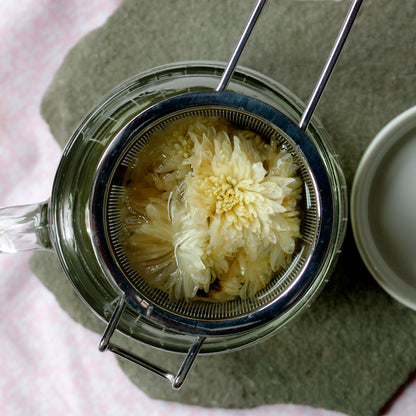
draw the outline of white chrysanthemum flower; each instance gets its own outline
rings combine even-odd
[[[193,298],[222,301],[253,296],[268,284],[276,271],[289,264],[299,236],[300,222],[298,208],[302,185],[292,156],[273,141],[268,144],[256,133],[238,129],[222,119],[211,117],[200,119],[191,118],[175,121],[164,130],[154,132],[151,143],[142,155],[144,163],[138,163],[126,177],[129,182],[124,200],[123,212],[129,237],[124,245],[132,264],[150,284],[167,292],[175,299]]]
[[[211,281],[211,272],[208,265],[209,259],[208,243],[209,239],[208,229],[201,227],[196,227],[192,222],[189,215],[185,210],[183,205],[178,200],[170,201],[170,214],[167,199],[153,198],[146,207],[144,215],[145,220],[141,223],[127,225],[129,236],[123,245],[129,256],[131,265],[137,269],[148,283],[170,294],[173,299],[179,299],[183,298],[190,299],[195,296],[198,290],[208,292]]]
[[[258,161],[259,155],[249,143],[242,142],[238,136],[233,136],[233,142],[225,132],[220,132],[212,138],[204,135],[202,141],[194,143],[194,153],[190,159],[192,167],[192,174],[186,177],[185,200],[190,213],[195,222],[201,224],[209,224],[213,251],[219,250],[223,251],[225,256],[235,254],[240,247],[254,245],[258,242],[266,240],[276,244],[282,232],[288,230],[290,226],[283,213],[287,212],[285,201],[292,191],[291,185],[296,179],[272,175],[265,169],[262,162]]]

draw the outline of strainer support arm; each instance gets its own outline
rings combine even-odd
[[[117,345],[111,342],[111,338],[125,309],[126,305],[124,298],[120,297],[116,307],[99,344],[99,350],[103,352],[108,350],[154,373],[164,378],[169,381],[174,389],[180,389],[194,362],[200,350],[205,339],[205,337],[197,337],[186,355],[184,360],[177,373],[175,374]]]

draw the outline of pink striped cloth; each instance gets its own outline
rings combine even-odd
[[[249,410],[206,409],[150,399],[129,381],[118,365],[113,354],[100,354],[97,349],[99,336],[71,320],[59,306],[54,297],[35,277],[28,266],[29,253],[12,255],[0,255],[0,416],[40,415],[45,416],[68,415],[91,416],[136,414],[182,416],[200,415],[221,416],[335,416],[339,413],[302,406],[286,405],[264,406]],[[2,0],[0,7],[0,207],[41,201],[48,198],[54,175],[60,156],[60,150],[40,115],[40,105],[42,97],[69,48],[89,31],[102,24],[122,0],[26,0],[10,1]],[[416,414],[416,383],[412,383],[399,396],[387,413],[394,416]]]

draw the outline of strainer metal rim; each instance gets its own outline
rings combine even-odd
[[[249,330],[267,323],[294,307],[307,296],[312,297],[316,290],[315,280],[323,266],[330,243],[334,216],[333,205],[333,194],[327,171],[318,151],[303,130],[289,118],[273,107],[255,98],[233,92],[199,91],[174,96],[150,107],[128,122],[112,141],[102,156],[95,175],[90,193],[89,214],[92,241],[95,254],[104,274],[113,286],[124,298],[128,305],[142,315],[158,324],[177,332],[202,335],[225,335]],[[221,320],[212,320],[194,319],[173,313],[142,297],[124,276],[113,257],[107,243],[107,232],[105,224],[105,201],[107,188],[117,157],[138,133],[165,115],[178,111],[207,106],[223,107],[227,109],[242,110],[261,118],[276,126],[286,135],[290,137],[307,161],[313,176],[318,196],[319,224],[313,252],[310,257],[307,267],[304,267],[296,280],[285,293],[264,307],[250,314]]]

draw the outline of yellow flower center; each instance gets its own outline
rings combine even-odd
[[[249,217],[249,210],[247,205],[253,202],[253,197],[244,188],[242,183],[238,182],[238,180],[230,176],[220,175],[222,176],[211,176],[206,179],[207,184],[206,193],[209,197],[213,198],[213,202],[215,205],[215,214],[221,214],[233,210],[238,212],[238,216]]]

